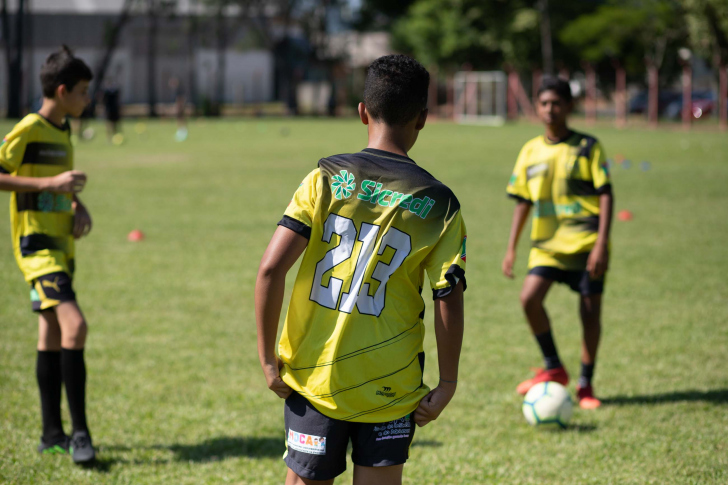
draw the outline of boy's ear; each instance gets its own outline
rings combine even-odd
[[[425,109],[421,111],[418,117],[415,127],[416,130],[421,130],[424,128],[428,114],[428,110],[426,107]]]
[[[364,103],[360,102],[358,106],[358,111],[360,119],[364,125],[368,125],[369,123],[369,117]]]
[[[56,98],[58,98],[66,96],[69,92],[66,85],[62,84],[57,87],[55,92]]]

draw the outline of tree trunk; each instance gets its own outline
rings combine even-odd
[[[90,91],[91,103],[88,109],[88,112],[92,117],[95,111],[96,96],[104,79],[115,50],[117,46],[120,34],[122,29],[128,20],[132,4],[134,0],[125,0],[120,13],[112,29],[104,55],[96,70],[92,87]]]
[[[685,130],[690,129],[692,118],[692,68],[689,60],[683,63],[682,76],[683,99],[682,110],[682,125]]]
[[[597,98],[596,75],[595,69],[592,64],[587,62],[584,65],[586,81],[586,97],[585,101],[586,121],[589,124],[593,124],[596,122],[597,114]]]
[[[147,39],[148,43],[147,52],[147,71],[148,93],[148,113],[149,117],[157,117],[156,106],[156,41],[158,25],[158,13],[156,7],[156,0],[149,0],[148,23],[149,21]]]
[[[719,98],[718,102],[719,110],[719,125],[721,130],[725,131],[728,127],[728,68],[725,63],[719,65]]]
[[[626,69],[618,62],[615,63],[616,77],[616,90],[615,94],[616,110],[616,126],[619,128],[625,128],[627,124],[627,102],[626,79]]]
[[[224,3],[221,2],[218,8],[216,21],[217,25],[217,74],[216,78],[217,84],[216,90],[217,90],[215,103],[216,105],[216,115],[222,115],[222,106],[225,100],[226,47],[227,42],[226,33],[226,29],[224,11]]]
[[[658,123],[659,97],[659,88],[658,84],[659,80],[658,75],[658,67],[650,61],[647,66],[648,74],[648,122],[651,127],[657,127]]]
[[[21,96],[22,76],[23,42],[23,29],[25,4],[24,0],[19,0],[15,20],[15,42],[10,54],[10,59],[8,71],[8,105],[7,118],[20,118],[22,113],[22,100]]]
[[[188,90],[189,102],[191,102],[193,107],[193,114],[197,116],[197,87],[195,73],[196,75],[196,59],[195,55],[197,36],[198,20],[195,13],[190,12],[188,20],[188,70],[187,74],[188,82]]]
[[[538,6],[541,15],[540,24],[543,67],[544,72],[548,75],[552,75],[554,67],[550,20],[548,4],[548,0],[540,0]]]

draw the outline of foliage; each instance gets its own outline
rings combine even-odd
[[[728,0],[683,0],[686,11],[687,25],[692,45],[697,54],[701,55],[713,62],[717,59],[728,64]]]

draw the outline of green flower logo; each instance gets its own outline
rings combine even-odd
[[[349,198],[356,187],[354,175],[349,173],[345,170],[341,170],[339,175],[335,175],[331,178],[335,181],[331,184],[332,192],[336,199],[340,200],[343,198]]]

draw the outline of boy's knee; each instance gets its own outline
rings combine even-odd
[[[523,308],[526,313],[530,312],[535,310],[541,307],[543,303],[543,299],[537,294],[533,292],[522,292],[520,296],[520,301]]]
[[[88,331],[88,326],[84,319],[81,319],[64,325],[64,332],[62,336],[63,344],[63,348],[76,349],[84,348],[85,341]]]

